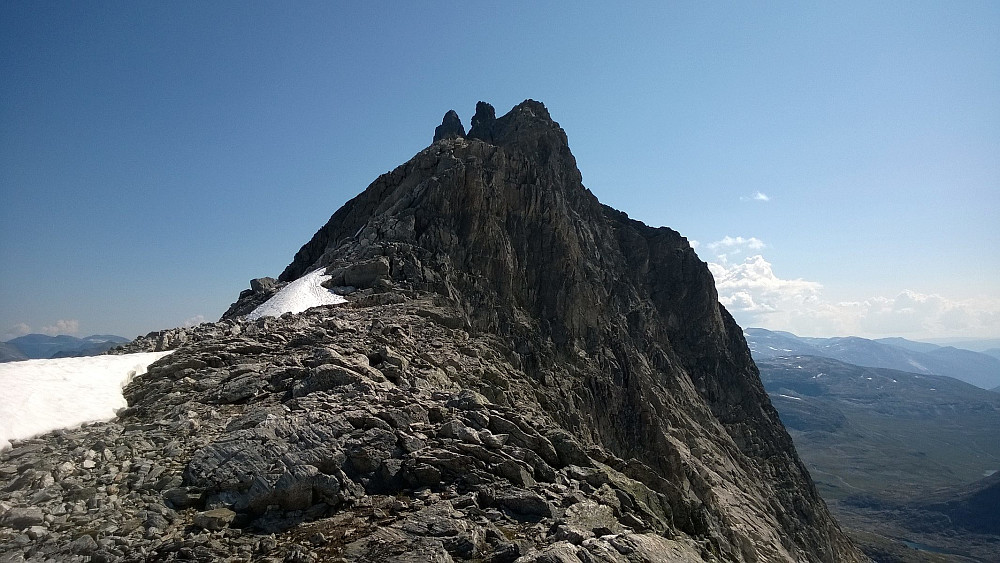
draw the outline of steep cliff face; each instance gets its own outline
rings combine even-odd
[[[626,562],[681,561],[862,561],[824,507],[765,394],[739,327],[718,303],[711,275],[684,238],[668,228],[651,228],[601,204],[583,185],[565,134],[541,103],[528,100],[497,119],[491,105],[479,103],[467,135],[456,113],[449,111],[429,147],[348,202],[304,245],[278,280],[255,279],[219,323],[155,333],[130,345],[130,350],[176,349],[125,389],[130,406],[117,420],[18,444],[0,457],[0,475],[12,477],[1,493],[0,549],[30,557],[98,557],[108,560],[173,559],[299,561],[340,558],[352,561]],[[321,267],[348,302],[281,317],[247,320],[244,316],[280,288]],[[88,541],[72,531],[86,519]]]
[[[377,179],[367,190],[349,202],[299,251],[280,279],[293,280],[313,268],[328,267],[336,276],[351,265],[378,259],[389,262],[383,287],[428,291],[444,296],[463,314],[463,323],[472,333],[493,333],[508,340],[515,365],[526,375],[541,409],[585,443],[599,445],[657,475],[671,501],[672,520],[687,533],[716,537],[727,558],[753,560],[755,556],[844,561],[856,556],[825,509],[766,396],[739,328],[718,301],[711,274],[683,237],[669,228],[651,228],[599,203],[583,185],[565,134],[541,103],[528,100],[498,119],[490,105],[480,102],[466,138],[450,113],[445,119],[449,132],[407,163]]]

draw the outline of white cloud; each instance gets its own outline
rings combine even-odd
[[[206,322],[206,319],[203,315],[199,314],[189,318],[184,321],[182,326],[186,328],[194,327],[201,324]]]
[[[741,236],[733,237],[727,235],[723,239],[706,244],[706,248],[711,251],[717,253],[717,259],[724,264],[728,263],[727,255],[735,255],[742,254],[749,250],[759,250],[765,248],[766,244],[761,240],[755,237],[745,238]]]
[[[708,267],[715,277],[720,302],[730,311],[742,326],[784,330],[803,335],[829,336],[842,335],[870,336],[908,336],[914,338],[942,336],[987,336],[1000,334],[1000,301],[993,299],[957,300],[938,295],[905,290],[893,297],[878,296],[856,301],[830,302],[822,298],[822,283],[800,279],[782,279],[774,273],[772,265],[760,255],[748,256],[741,264],[709,263]]]
[[[40,330],[41,333],[51,336],[62,335],[72,335],[79,332],[79,320],[65,320],[61,319],[56,321],[53,325],[42,327]]]
[[[822,287],[819,283],[800,279],[788,280],[779,278],[774,274],[771,264],[760,255],[755,255],[745,259],[744,263],[729,266],[712,262],[709,267],[716,279],[716,286],[722,303],[728,307],[733,306],[737,311],[758,313],[778,311],[784,305],[793,304],[800,305],[817,300]]]
[[[24,323],[18,323],[7,329],[0,338],[0,340],[5,341],[31,333],[31,327]]]

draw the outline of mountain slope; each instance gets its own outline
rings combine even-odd
[[[876,342],[900,348],[923,353],[929,352],[941,347],[936,344],[912,341],[904,338],[896,337],[891,337],[889,338],[884,338],[874,339],[874,342]]]
[[[829,501],[843,524],[864,541],[872,556],[895,544],[894,552],[905,553],[906,548],[893,538],[908,538],[911,543],[992,561],[1000,555],[1000,538],[989,522],[997,515],[988,484],[978,482],[983,475],[1000,469],[1000,445],[995,436],[1000,423],[1000,395],[948,377],[858,366],[823,357],[792,356],[758,360],[761,378],[825,499]],[[912,555],[878,556],[886,561],[915,561]],[[872,543],[876,532],[883,537]]]
[[[118,423],[85,430],[77,442],[119,444],[118,435],[142,436],[136,464],[155,477],[123,480],[130,487],[162,489],[167,520],[152,493],[122,511],[142,511],[167,538],[135,540],[148,552],[195,551],[198,528],[239,526],[248,534],[218,534],[231,550],[267,544],[267,557],[297,560],[324,557],[363,561],[812,561],[863,561],[832,519],[767,398],[739,327],[719,303],[711,274],[684,238],[671,229],[648,227],[598,202],[584,187],[564,133],[542,104],[528,100],[498,119],[489,104],[479,103],[468,134],[450,111],[430,147],[376,181],[340,209],[299,251],[278,280],[255,279],[219,324],[154,333],[125,348],[178,349],[125,389],[130,406]],[[251,321],[244,316],[281,288],[322,267],[348,303]],[[134,519],[108,509],[106,517],[87,516],[101,530]],[[168,459],[155,460],[156,451],[170,451]],[[6,464],[15,473],[23,459]]]
[[[6,342],[0,342],[0,363],[5,362],[18,361],[28,359],[28,357],[16,347]]]

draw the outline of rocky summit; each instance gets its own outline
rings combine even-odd
[[[255,279],[218,323],[152,333],[117,351],[175,350],[124,389],[129,406],[117,419],[20,442],[0,456],[0,561],[426,561],[539,562],[778,561],[848,562],[865,560],[832,520],[765,393],[741,330],[719,303],[711,274],[684,238],[669,228],[651,228],[603,205],[584,187],[565,134],[542,104],[528,99],[497,119],[493,106],[480,101],[467,134],[456,112],[448,112],[429,146],[344,205],[299,251],[280,277]],[[321,268],[346,303],[250,321],[245,317],[287,284]]]

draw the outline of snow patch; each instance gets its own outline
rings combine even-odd
[[[0,450],[10,448],[10,440],[30,438],[59,428],[72,428],[88,422],[105,421],[114,418],[117,411],[127,406],[121,390],[136,375],[144,374],[151,363],[171,353],[167,351],[119,355],[108,355],[74,358],[28,360],[0,364],[0,388],[4,389],[0,403]]]
[[[267,316],[278,317],[285,313],[300,313],[312,307],[337,304],[347,302],[344,298],[334,293],[320,284],[331,278],[322,268],[305,275],[291,282],[280,290],[273,296],[246,316],[247,320],[254,320]]]
[[[802,400],[800,397],[796,397],[783,394],[778,394],[779,397],[781,397],[789,399],[801,401]]]

